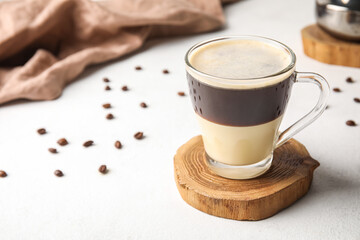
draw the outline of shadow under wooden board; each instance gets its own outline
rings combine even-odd
[[[335,38],[322,29],[316,24],[313,24],[303,28],[301,32],[304,51],[306,55],[321,62],[330,64],[346,66],[360,68],[360,42],[347,41]]]
[[[211,172],[208,168],[206,164],[204,147],[201,136],[196,136],[179,148],[174,158],[174,168],[176,185],[181,196],[185,202],[197,209],[204,212],[215,216],[237,220],[260,220],[272,216],[281,210],[289,206],[308,192],[312,181],[313,172],[319,165],[318,161],[314,160],[303,145],[296,140],[292,139],[277,149],[275,151],[272,165],[268,172],[261,176],[254,179],[244,180],[234,180],[221,177]]]

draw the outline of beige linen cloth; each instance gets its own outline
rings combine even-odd
[[[106,0],[101,1],[79,0],[17,0],[0,2],[0,104],[16,99],[45,100],[55,99],[61,95],[63,88],[80,74],[86,66],[114,59],[129,53],[141,47],[147,39],[154,37],[169,36],[198,33],[213,30],[221,27],[224,23],[224,17],[221,4],[233,1],[207,0]]]

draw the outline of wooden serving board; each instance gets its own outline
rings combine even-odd
[[[335,38],[328,33],[322,29],[316,24],[313,24],[302,29],[301,33],[302,37],[304,51],[306,55],[321,62],[331,64],[347,66],[354,67],[360,67],[360,43],[358,42],[347,41]]]
[[[211,172],[206,164],[204,147],[201,136],[196,136],[179,148],[174,158],[175,181],[179,192],[184,201],[195,208],[209,214],[220,217],[238,220],[259,220],[267,218],[273,215],[292,204],[307,193],[311,184],[314,169],[319,166],[318,161],[312,159],[305,147],[300,143],[293,139],[289,141],[275,151],[273,163],[268,172],[258,178],[246,180],[234,180],[221,177]]]

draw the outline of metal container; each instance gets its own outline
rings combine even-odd
[[[341,39],[350,40],[360,41],[360,0],[316,0],[316,12],[317,22],[320,27],[334,36]]]

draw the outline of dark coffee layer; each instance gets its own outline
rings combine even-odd
[[[229,89],[211,86],[195,79],[194,77],[187,73],[187,77],[190,90],[190,94],[195,112],[202,117],[212,122],[224,125],[235,126],[250,126],[257,125],[269,122],[277,118],[283,114],[290,96],[292,85],[294,82],[295,72],[286,79],[274,85],[251,89]]]

